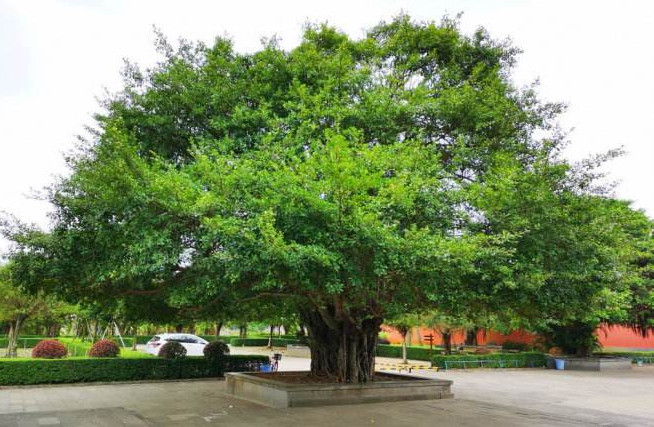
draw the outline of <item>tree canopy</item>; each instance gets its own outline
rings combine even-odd
[[[124,71],[124,89],[107,100],[93,135],[68,160],[72,173],[51,186],[49,197],[55,208],[51,233],[22,228],[5,231],[17,242],[13,258],[23,284],[44,287],[74,300],[125,300],[132,306],[154,303],[165,310],[227,310],[280,298],[295,307],[309,330],[313,373],[345,381],[367,381],[372,378],[376,337],[383,319],[432,307],[445,315],[473,318],[487,312],[528,323],[583,318],[590,302],[602,318],[624,297],[626,263],[629,256],[628,233],[615,212],[630,209],[591,191],[593,172],[588,167],[579,171],[558,156],[566,141],[555,124],[562,105],[539,101],[534,87],[516,88],[510,76],[519,51],[508,42],[494,40],[483,28],[470,35],[462,34],[454,20],[422,23],[403,15],[370,29],[364,38],[355,40],[328,25],[308,25],[298,47],[286,52],[271,38],[256,53],[237,53],[229,39],[218,38],[212,46],[184,41],[175,49],[163,37],[156,43],[163,58],[155,67],[144,70],[129,62]]]

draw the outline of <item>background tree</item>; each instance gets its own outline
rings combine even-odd
[[[444,349],[443,354],[452,354],[452,342],[453,334],[458,331],[465,331],[473,324],[461,314],[450,315],[442,312],[432,311],[424,317],[426,325],[441,334]]]
[[[629,327],[645,336],[654,333],[654,240],[653,231],[654,225],[650,219],[642,212],[634,214],[630,212],[624,212],[623,218],[632,219],[626,223],[630,225],[627,229],[635,248],[631,258],[632,273],[629,284],[629,311],[626,317],[620,323]]]
[[[403,314],[387,320],[386,323],[398,331],[402,338],[402,359],[404,364],[408,364],[407,351],[407,337],[412,328],[423,325],[425,320],[420,315],[414,314]]]
[[[51,315],[49,304],[55,301],[51,299],[47,300],[42,293],[35,295],[30,295],[21,290],[13,280],[12,275],[12,268],[11,263],[0,267],[0,321],[5,321],[9,323],[8,342],[5,357],[17,357],[18,341],[21,329],[29,318],[39,316],[46,317]]]

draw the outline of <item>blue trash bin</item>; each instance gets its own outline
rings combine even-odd
[[[260,372],[271,372],[271,365],[269,364],[264,364],[260,365]]]
[[[565,360],[563,359],[555,359],[555,366],[556,370],[564,370],[565,368]]]

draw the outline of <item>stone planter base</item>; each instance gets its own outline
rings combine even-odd
[[[453,397],[451,390],[452,381],[447,380],[419,378],[396,374],[385,373],[376,375],[391,377],[397,377],[397,381],[391,380],[360,384],[302,384],[290,383],[276,380],[275,378],[284,375],[296,375],[301,372],[280,372],[263,377],[245,373],[226,373],[226,391],[236,397],[254,401],[268,406],[280,408],[290,407],[353,404],[392,401],[441,399]]]
[[[618,370],[627,370],[632,369],[632,362],[630,358],[616,357],[593,357],[583,358],[567,356],[548,356],[547,361],[547,367],[551,369],[555,369],[555,359],[561,359],[565,360],[565,370],[597,371]]]

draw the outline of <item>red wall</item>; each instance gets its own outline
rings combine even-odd
[[[507,335],[494,331],[480,331],[477,336],[478,345],[492,344],[496,344],[500,345],[507,341],[520,342],[531,344],[537,337],[537,335],[522,331],[515,331]],[[434,345],[442,345],[442,337],[440,333],[433,329],[421,327],[416,327],[411,330],[410,335],[410,345],[428,344],[424,337],[430,333],[435,336]],[[383,324],[382,329],[392,344],[400,344],[402,341],[401,335],[394,329]],[[465,342],[465,331],[457,331],[453,333],[452,342],[453,345],[462,344]]]
[[[604,349],[650,349],[654,350],[654,334],[651,333],[644,337],[628,328],[621,326],[602,326],[597,332],[600,343]],[[513,332],[507,335],[494,331],[479,331],[477,338],[479,345],[496,344],[500,345],[507,341],[527,343],[532,344],[536,339],[538,335],[519,330]],[[424,337],[430,333],[435,336],[434,345],[442,345],[442,337],[437,331],[427,328],[422,327],[418,328],[413,328],[410,334],[410,345],[428,344]],[[400,344],[402,340],[401,335],[394,329],[383,324],[382,329],[392,344]],[[465,339],[465,335],[463,331],[458,331],[453,334],[452,343],[455,345],[464,343]]]
[[[644,337],[640,334],[635,332],[629,328],[621,326],[604,326],[598,329],[598,337],[601,344],[604,349],[618,348],[631,349],[654,349],[654,334],[648,333],[646,337]]]

